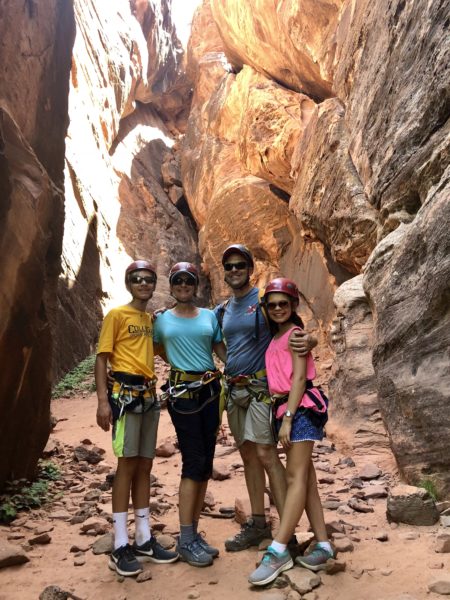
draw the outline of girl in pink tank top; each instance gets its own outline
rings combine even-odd
[[[280,573],[293,567],[293,561],[287,547],[304,510],[308,504],[308,515],[317,543],[310,554],[300,558],[301,565],[316,572],[323,568],[327,560],[335,556],[328,540],[312,457],[314,441],[323,439],[323,425],[326,420],[327,405],[325,399],[312,382],[316,375],[313,357],[309,354],[304,358],[289,349],[289,340],[295,330],[303,329],[303,324],[296,312],[299,301],[299,293],[295,282],[285,278],[277,278],[266,286],[264,301],[272,331],[274,336],[266,352],[266,365],[269,389],[276,402],[275,414],[279,440],[286,452],[287,492],[278,533],[266,552],[259,566],[249,577],[249,583],[258,586],[266,585],[275,579]]]

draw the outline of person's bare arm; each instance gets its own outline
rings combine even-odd
[[[213,346],[213,350],[214,352],[223,363],[227,362],[226,361],[227,354],[227,350],[226,346],[223,341],[212,344],[214,345]]]
[[[304,393],[306,385],[306,359],[295,352],[291,351],[293,370],[292,385],[289,393],[287,410],[288,409],[294,416],[300,401]],[[292,444],[290,440],[290,436],[292,424],[292,417],[288,417],[285,415],[283,419],[279,434],[279,440],[285,450],[289,449]]]
[[[313,335],[299,330],[295,330],[292,334],[289,339],[289,347],[291,351],[297,354],[302,357],[307,355],[313,348],[317,346],[318,341]]]
[[[112,423],[112,412],[109,404],[107,390],[107,364],[109,353],[101,353],[97,355],[95,365],[95,379],[98,402],[96,417],[97,423],[104,431],[108,431],[110,426]]]

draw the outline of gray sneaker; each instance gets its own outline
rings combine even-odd
[[[205,551],[197,539],[194,539],[193,541],[187,544],[180,545],[179,542],[176,548],[181,560],[193,566],[199,567],[203,567],[210,566],[213,562],[213,557]]]
[[[281,573],[292,568],[294,565],[291,555],[287,550],[281,554],[278,554],[270,545],[263,557],[259,566],[248,578],[249,583],[255,586],[263,586],[268,584],[275,580]]]
[[[230,552],[235,552],[247,549],[252,546],[257,546],[265,539],[273,539],[269,524],[262,528],[259,528],[255,526],[253,519],[250,519],[241,526],[241,530],[233,537],[226,540],[225,543],[225,549]]]
[[[210,555],[214,558],[217,558],[219,555],[219,549],[214,547],[209,544],[203,536],[202,534],[198,533],[196,539],[205,552]]]
[[[325,569],[325,565],[328,560],[334,558],[334,554],[329,552],[325,549],[319,546],[315,546],[314,550],[306,556],[300,556],[296,558],[296,563],[315,572],[321,570]]]

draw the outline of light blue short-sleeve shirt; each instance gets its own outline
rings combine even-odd
[[[153,338],[156,343],[163,343],[170,366],[185,371],[203,372],[215,369],[212,353],[212,345],[223,340],[220,327],[214,312],[208,309],[200,308],[197,316],[193,318],[187,318],[175,316],[170,309],[157,316],[154,326]]]

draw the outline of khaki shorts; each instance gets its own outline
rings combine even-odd
[[[122,457],[129,458],[133,457],[154,458],[156,445],[158,427],[160,415],[160,404],[157,400],[150,410],[144,413],[124,412],[120,419],[114,421],[112,434],[113,436],[113,450],[116,457]]]
[[[228,423],[232,434],[238,447],[242,445],[245,441],[249,441],[260,444],[268,444],[273,445],[275,442],[272,432],[270,422],[271,405],[263,401],[259,401],[252,399],[247,409],[237,405],[229,398],[227,402],[227,413]]]

